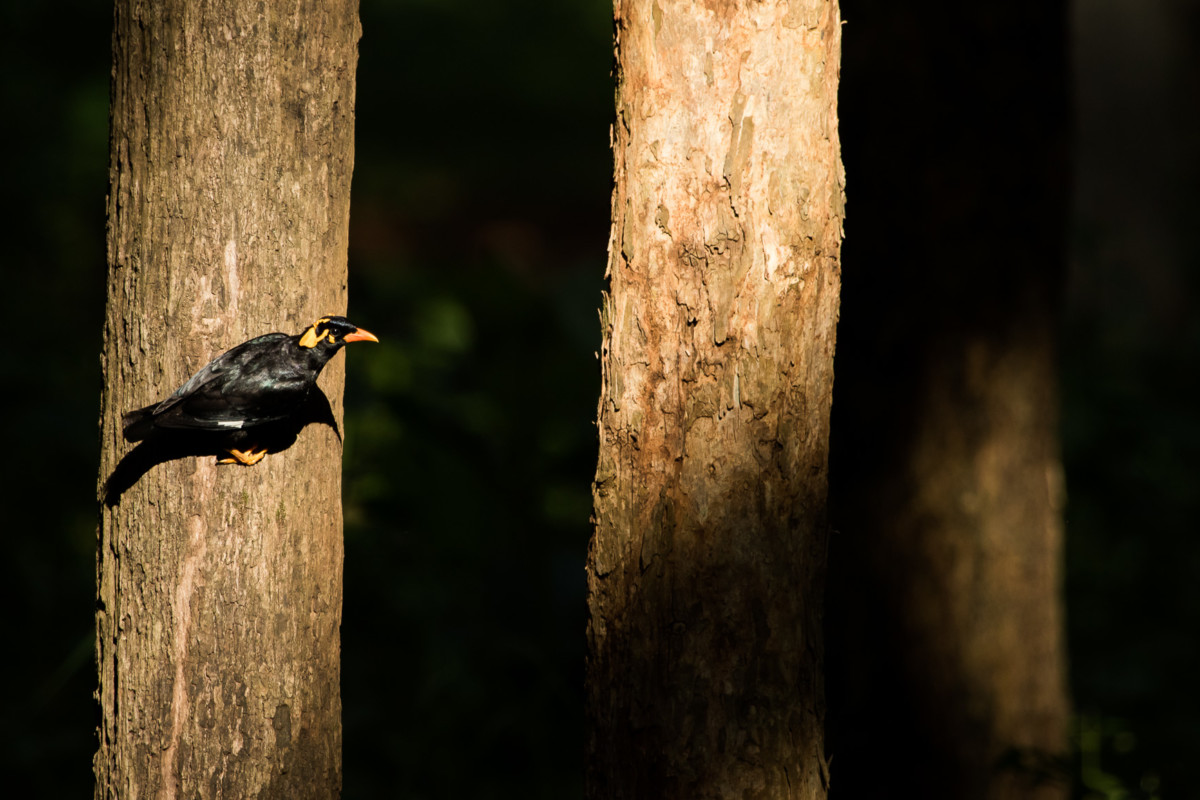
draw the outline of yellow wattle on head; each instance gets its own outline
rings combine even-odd
[[[328,323],[329,317],[323,317],[318,320],[305,331],[299,342],[299,346],[305,348],[311,348],[316,346],[327,334],[318,333],[318,329],[324,323]]]
[[[373,342],[380,341],[375,335],[364,329],[358,327],[342,316],[326,316],[319,319],[300,336],[298,343],[300,347],[310,349],[326,343],[335,350],[348,343],[364,341]]]

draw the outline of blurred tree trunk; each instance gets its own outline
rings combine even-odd
[[[103,354],[101,480],[130,448],[121,440],[121,413],[169,394],[212,356],[255,335],[275,330],[296,332],[321,315],[344,310],[358,21],[356,0],[331,3],[167,0],[149,4],[117,0],[114,20],[108,254],[108,301]],[[296,445],[253,468],[216,466],[212,457],[180,459],[157,465],[102,514],[99,534],[97,636],[101,720],[95,765],[97,798],[331,798],[341,791],[339,673],[342,555],[339,442],[329,428],[314,426],[302,433]],[[325,370],[320,383],[340,421],[344,370],[339,360]]]
[[[1061,4],[988,2],[970,6],[859,1],[846,14],[861,27],[848,33],[843,119],[855,214],[839,339],[838,390],[833,418],[832,491],[836,535],[831,545],[830,720],[835,796],[842,798],[1058,798],[1068,793],[1062,766],[1068,722],[1062,604],[1063,491],[1057,429],[1056,317],[1063,270],[1066,181],[1065,13]]]
[[[823,750],[822,599],[827,539],[827,447],[844,198],[836,110],[841,30],[836,2],[713,2],[622,0],[616,3],[617,121],[614,129],[615,185],[609,267],[610,291],[604,302],[599,464],[595,484],[596,524],[589,554],[588,797],[606,800],[626,798],[823,797],[827,788]]]

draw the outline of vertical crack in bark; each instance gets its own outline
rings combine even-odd
[[[188,551],[184,561],[180,579],[172,599],[172,610],[175,627],[171,653],[174,670],[171,697],[170,724],[170,737],[162,758],[163,797],[167,800],[176,800],[180,770],[178,763],[179,747],[190,706],[185,675],[185,669],[191,625],[191,604],[197,572],[207,553],[206,528],[202,514],[194,514],[189,521]],[[197,473],[197,481],[201,487],[199,496],[202,507],[206,502],[211,484],[211,474],[215,467],[211,464],[202,464]]]

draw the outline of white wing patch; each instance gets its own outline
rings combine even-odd
[[[244,425],[244,421],[240,420],[235,420],[225,421],[224,420],[216,422],[220,427],[229,428],[236,428],[241,429]]]

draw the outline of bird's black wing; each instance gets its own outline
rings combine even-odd
[[[280,420],[292,413],[304,400],[315,379],[295,358],[295,344],[287,334],[273,333],[250,340],[228,351],[210,362],[153,410],[154,424],[159,427],[217,430],[234,430]]]

